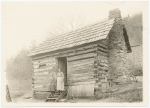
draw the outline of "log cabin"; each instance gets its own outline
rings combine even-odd
[[[109,12],[109,17],[104,20],[95,23],[65,34],[56,37],[50,38],[42,43],[36,48],[28,55],[32,58],[33,68],[33,92],[35,97],[38,98],[46,99],[49,94],[49,76],[51,72],[56,77],[57,72],[59,67],[64,74],[64,85],[67,92],[67,96],[80,97],[91,97],[95,95],[95,89],[101,89],[103,83],[107,83],[109,81],[105,78],[112,79],[117,78],[126,74],[127,69],[123,67],[126,60],[127,54],[131,52],[131,49],[126,29],[122,21],[121,13],[119,9],[114,9]]]

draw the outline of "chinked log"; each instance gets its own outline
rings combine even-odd
[[[95,53],[89,53],[81,55],[70,57],[69,56],[67,60],[70,61],[82,59],[84,59],[97,56],[97,54]]]
[[[87,66],[83,66],[75,68],[69,68],[68,71],[69,75],[71,73],[78,72],[78,71],[82,72],[82,70],[85,72],[84,70],[86,69],[89,70],[93,70],[94,68],[94,66],[93,65],[89,65]],[[87,72],[89,72],[88,70]]]
[[[98,43],[97,45],[99,45],[97,46],[107,50],[108,49],[108,45],[106,45],[102,43]]]
[[[73,77],[77,76],[90,75],[95,75],[94,72],[95,74],[94,70],[93,72],[82,73],[72,74],[67,74],[68,77]]]
[[[33,74],[36,76],[37,75],[45,75],[49,74],[49,71],[47,71],[38,73],[37,72]]]
[[[36,69],[34,69],[34,72],[38,72],[51,71],[55,71],[56,70],[56,66],[52,67],[48,67],[47,65],[47,67]]]
[[[84,48],[81,50],[75,50],[70,53],[65,53],[61,54],[58,56],[55,57],[67,57],[65,56],[69,57],[78,55],[85,54],[93,52],[96,52],[97,48],[87,49],[83,50]]]
[[[42,67],[39,66],[43,65],[42,68],[43,68],[44,67],[53,67],[57,64],[55,63],[51,63],[50,62],[43,64],[39,64],[33,65],[34,69],[37,69]]]
[[[96,72],[99,74],[106,74],[109,73],[103,70],[100,70]]]
[[[94,65],[94,61],[92,59],[92,61],[80,63],[75,63],[77,64],[74,63],[73,65],[69,64],[68,65],[69,68],[79,66],[91,64],[93,63]]]
[[[82,68],[84,69],[80,69],[72,70],[68,71],[68,74],[73,74],[86,73],[93,72],[94,74],[97,70],[98,69],[90,68],[91,69],[87,68]]]
[[[72,61],[68,61],[68,66],[73,65],[84,63],[90,62],[94,62],[95,60],[94,56],[93,58],[81,59],[82,60]]]
[[[36,61],[32,61],[33,64],[40,64],[50,62],[56,62],[56,59],[55,58],[51,58],[47,57],[47,58],[35,60]]]
[[[97,76],[97,74],[90,74],[92,75],[88,75],[76,76],[67,76],[69,77],[66,79],[71,80],[73,79],[73,80],[85,78],[93,78]]]
[[[94,68],[94,63],[90,63],[92,64],[80,65],[82,66],[76,66],[68,67],[68,71],[79,69],[88,68],[89,69],[90,68]]]
[[[103,70],[108,70],[108,67],[100,67],[99,65],[98,69]]]

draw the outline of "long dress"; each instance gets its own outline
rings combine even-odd
[[[55,91],[55,79],[52,77],[50,77],[50,79],[49,83],[50,81],[49,86],[49,91]]]
[[[64,91],[64,76],[63,72],[59,72],[58,74],[57,72],[57,90]]]

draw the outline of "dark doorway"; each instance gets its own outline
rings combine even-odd
[[[58,60],[58,69],[59,67],[64,74],[64,85],[67,86],[67,58],[65,57],[59,57]]]

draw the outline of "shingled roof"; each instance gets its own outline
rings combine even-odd
[[[61,49],[71,48],[72,47],[81,45],[87,43],[93,42],[98,40],[105,39],[107,36],[113,25],[114,21],[114,19],[109,20],[107,19],[104,20],[91,25],[89,25],[83,28],[75,30],[75,31],[70,32],[66,34],[61,35],[54,38],[50,38],[42,43],[35,49],[33,50],[29,56],[33,56],[35,55],[49,52]]]

